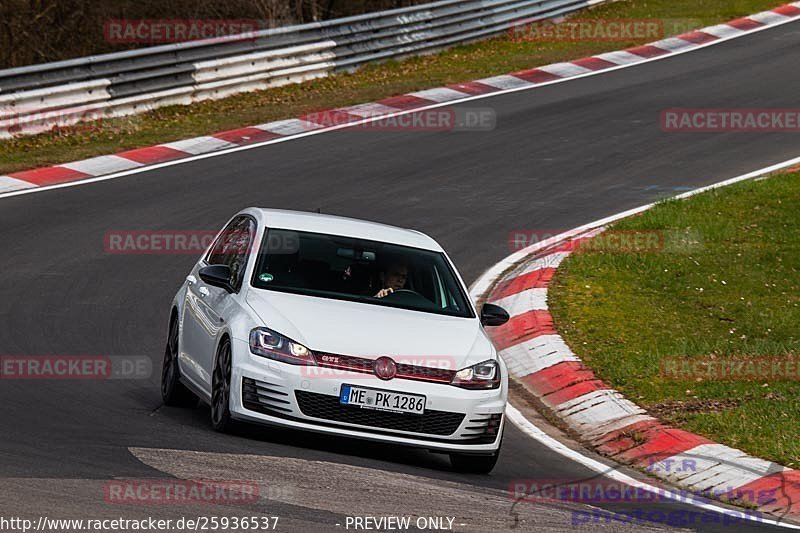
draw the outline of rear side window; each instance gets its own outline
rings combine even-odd
[[[205,259],[206,263],[210,265],[227,265],[231,271],[231,284],[237,292],[241,286],[251,247],[255,238],[256,228],[255,220],[249,216],[238,216],[231,221],[217,238]]]

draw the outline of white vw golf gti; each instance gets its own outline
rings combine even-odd
[[[509,314],[497,306],[485,304],[479,316],[468,297],[466,286],[443,250],[434,240],[420,232],[341,217],[249,207],[231,219],[187,277],[173,301],[163,367],[161,392],[166,405],[180,405],[194,394],[211,406],[212,427],[222,432],[239,420],[419,447],[449,454],[454,469],[487,473],[494,467],[500,450],[507,397],[507,370],[482,327],[506,323]]]

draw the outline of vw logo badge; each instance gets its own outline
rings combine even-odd
[[[374,373],[380,380],[391,380],[396,376],[397,368],[395,361],[389,357],[383,356],[375,360],[373,366]]]

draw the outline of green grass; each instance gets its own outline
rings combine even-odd
[[[668,422],[761,457],[795,468],[800,467],[800,384],[796,381],[726,381],[703,379],[678,380],[660,375],[660,362],[666,358],[683,358],[800,357],[800,172],[739,184],[681,201],[667,201],[641,215],[617,223],[613,230],[657,230],[667,236],[663,249],[656,253],[593,252],[573,254],[559,269],[548,296],[558,328],[570,346],[598,375],[631,399]]]
[[[454,48],[438,54],[369,66],[351,74],[342,74],[311,82],[239,95],[220,100],[204,102],[189,106],[173,106],[130,117],[105,120],[93,127],[68,128],[62,131],[0,141],[0,174],[75,160],[275,120],[294,117],[309,111],[355,104],[398,94],[505,73],[637,45],[644,41],[608,42],[552,42],[522,41],[505,36],[479,43]],[[664,20],[666,33],[673,34],[750,14],[781,5],[778,0],[632,0],[609,3],[578,14],[577,18],[624,19],[653,18]]]

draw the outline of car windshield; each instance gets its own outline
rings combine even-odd
[[[255,288],[372,304],[467,318],[474,317],[466,296],[451,267],[442,253],[392,244],[347,237],[282,229],[271,229],[265,234],[256,262],[252,283]]]

